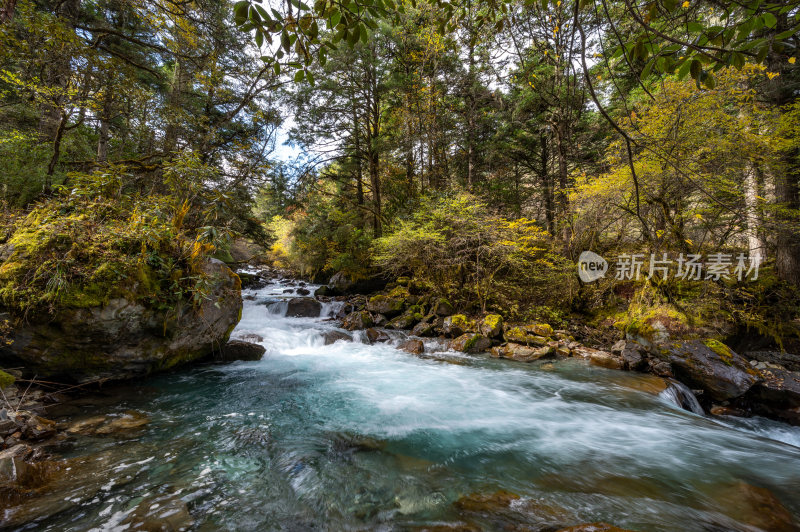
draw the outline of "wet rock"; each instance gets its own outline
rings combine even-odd
[[[746,398],[753,406],[754,412],[763,416],[781,420],[796,425],[800,425],[800,372],[795,372],[773,367],[761,370],[763,381],[755,384],[747,393]]]
[[[398,349],[402,350],[415,355],[419,355],[423,353],[425,349],[424,344],[421,340],[415,339],[409,339],[398,345]]]
[[[331,290],[328,286],[321,286],[314,291],[314,297],[323,297],[335,295],[335,291]]]
[[[511,342],[519,344],[530,345],[536,345],[543,346],[547,344],[548,340],[544,337],[530,333],[526,328],[520,327],[512,327],[505,332],[504,337],[507,342]]]
[[[446,299],[440,298],[436,303],[433,310],[436,315],[441,317],[445,317],[450,316],[454,314],[455,310],[452,304]]]
[[[430,337],[435,335],[435,326],[433,323],[421,322],[414,326],[411,332],[412,335],[422,337]]]
[[[301,287],[296,289],[296,293],[301,296],[306,296],[310,294],[311,293],[310,290],[309,290],[305,288]]]
[[[465,333],[450,342],[449,347],[451,350],[467,353],[478,353],[487,351],[491,347],[492,343],[491,340],[480,334],[474,333]]]
[[[390,340],[390,338],[386,332],[373,328],[369,328],[364,332],[370,344],[378,343],[382,343],[386,342]]]
[[[348,341],[353,341],[353,337],[350,335],[340,331],[327,331],[323,333],[324,345],[329,345],[334,343],[339,340]]]
[[[718,506],[714,509],[742,523],[767,531],[781,532],[798,531],[798,526],[791,514],[774,494],[767,489],[759,487],[740,481],[721,489],[712,496]]]
[[[291,294],[295,292],[295,290],[290,288],[289,289],[285,289],[281,292],[284,294]]]
[[[503,358],[521,362],[531,362],[549,357],[555,354],[555,350],[552,346],[534,347],[530,347],[514,343],[508,343],[504,345],[492,348],[491,353],[494,358]]]
[[[716,416],[727,416],[746,417],[748,413],[743,410],[736,408],[728,406],[719,405],[715,405],[709,409],[709,413]]]
[[[73,422],[66,430],[68,434],[94,435],[104,436],[118,434],[124,435],[128,432],[145,427],[150,421],[149,416],[137,411],[127,411],[121,415],[114,416],[110,415],[96,416]]]
[[[473,329],[474,323],[461,313],[444,318],[442,325],[442,332],[445,336],[453,338],[460,336]]]
[[[321,303],[311,298],[292,298],[288,303],[286,314],[287,317],[319,317],[321,310]]]
[[[672,371],[676,378],[691,388],[704,390],[705,394],[712,400],[720,402],[741,396],[751,388],[759,379],[756,372],[747,363],[745,359],[720,342],[713,340],[700,341],[692,340],[661,351],[659,356],[670,363]]]
[[[368,311],[354,311],[346,316],[343,321],[343,327],[349,331],[366,329],[373,325],[373,320]]]
[[[239,340],[231,340],[222,348],[220,356],[222,361],[228,362],[237,361],[260,361],[266,351],[264,347],[258,344]]]
[[[610,353],[602,351],[595,351],[590,354],[590,364],[610,369],[623,369],[624,365],[624,362],[621,357],[616,356]]]
[[[478,327],[479,332],[487,338],[498,338],[502,336],[503,332],[503,321],[502,316],[495,314],[489,314],[482,319]]]
[[[194,521],[185,502],[175,495],[168,494],[143,499],[121,523],[125,530],[153,532],[175,532],[188,530],[194,525]]]
[[[669,385],[668,381],[658,376],[645,374],[632,374],[622,372],[615,379],[615,383],[619,384],[627,388],[652,394],[657,395],[667,389]]]

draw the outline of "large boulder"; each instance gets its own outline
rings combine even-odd
[[[312,298],[300,297],[289,299],[286,314],[287,317],[319,317],[322,307],[320,302]]]
[[[126,379],[145,375],[209,356],[227,341],[241,314],[242,305],[240,279],[221,261],[210,259],[201,268],[208,281],[206,294],[197,304],[181,299],[172,309],[152,308],[139,301],[118,297],[111,299],[104,305],[80,307],[66,306],[55,311],[52,315],[29,320],[17,318],[13,324],[13,343],[0,347],[0,361],[23,364],[27,370],[40,376],[56,376],[63,379],[82,382],[104,379]]]
[[[658,356],[669,363],[675,377],[691,388],[704,390],[704,396],[714,401],[725,401],[744,395],[759,379],[759,374],[751,368],[745,359],[734,352],[724,344],[715,340],[690,340],[658,351]]]

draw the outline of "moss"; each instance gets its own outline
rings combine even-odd
[[[15,377],[1,370],[0,371],[0,388],[6,388],[9,386],[13,385],[15,381]]]
[[[472,329],[474,325],[472,321],[468,319],[465,315],[461,314],[455,314],[448,318],[450,325],[466,331]]]
[[[502,317],[498,314],[489,314],[482,319],[483,323],[488,329],[493,330],[498,328],[502,326]]]
[[[389,292],[388,296],[394,298],[406,298],[410,296],[408,289],[403,286],[397,286]]]
[[[730,362],[733,358],[733,352],[728,346],[721,342],[717,340],[711,339],[702,341],[706,346],[717,354],[725,361]]]

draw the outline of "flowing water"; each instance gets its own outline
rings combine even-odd
[[[267,352],[261,361],[205,366],[155,377],[125,390],[122,402],[91,406],[91,413],[140,410],[152,419],[145,430],[131,438],[81,437],[67,455],[95,460],[95,483],[78,481],[56,497],[61,511],[27,526],[39,530],[124,530],[141,511],[169,519],[182,515],[196,530],[421,530],[435,525],[462,524],[485,530],[508,529],[532,530],[602,521],[633,530],[751,530],[743,522],[773,511],[778,499],[797,521],[800,509],[800,430],[763,419],[715,421],[679,408],[675,391],[659,393],[650,377],[592,367],[578,360],[523,364],[449,352],[428,341],[429,358],[414,357],[389,345],[339,341],[326,347],[320,334],[335,328],[335,322],[322,318],[285,318],[281,284],[250,293],[234,337],[254,333],[262,336]]]

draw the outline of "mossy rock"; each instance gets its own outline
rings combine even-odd
[[[526,325],[525,328],[528,332],[534,335],[544,337],[552,337],[554,333],[553,328],[549,324],[545,323],[536,323],[534,324]]]
[[[456,314],[445,318],[444,318],[442,326],[442,331],[445,336],[452,337],[458,337],[474,329],[475,325],[473,321],[468,319],[464,314]]]
[[[497,338],[502,336],[503,332],[503,319],[501,315],[497,314],[488,314],[481,321],[478,328],[480,333],[489,338]]]
[[[396,284],[400,286],[404,286],[404,287],[408,286],[411,281],[410,277],[403,276],[401,277],[400,277],[396,280]]]
[[[448,300],[444,298],[440,298],[436,303],[434,307],[434,311],[437,316],[445,317],[453,315],[455,311],[454,307]]]
[[[504,338],[506,341],[526,345],[534,345],[543,346],[547,344],[547,338],[529,333],[527,328],[517,326],[509,329],[504,333]]]
[[[467,353],[478,353],[487,351],[491,347],[492,343],[491,340],[480,334],[474,333],[465,333],[450,342],[449,346],[451,350]]]
[[[0,371],[0,389],[13,385],[15,381],[15,377],[1,370]]]
[[[59,308],[45,319],[24,320],[18,317],[14,326],[13,343],[0,348],[0,360],[23,364],[28,371],[43,376],[78,382],[86,382],[104,379],[118,380],[139,377],[207,357],[226,342],[241,316],[242,305],[239,278],[219,261],[210,258],[202,268],[210,287],[207,296],[197,306],[190,301],[181,301],[173,308],[157,309],[123,297],[115,297],[103,305]]]
[[[380,294],[372,297],[367,303],[366,308],[369,312],[381,314],[389,318],[399,315],[403,310],[405,306],[405,296],[387,295]]]

